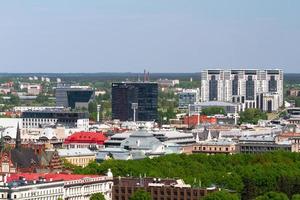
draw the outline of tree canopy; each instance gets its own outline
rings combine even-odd
[[[289,200],[289,199],[286,194],[278,192],[268,192],[263,195],[259,196],[254,200]]]
[[[101,193],[95,193],[91,195],[90,200],[105,200],[105,198],[103,194]]]
[[[201,113],[208,116],[219,114],[223,114],[225,115],[226,113],[223,107],[213,106],[212,107],[208,107],[201,110],[203,111]]]
[[[250,108],[252,109],[247,109],[243,112],[240,112],[240,120],[239,118],[240,123],[246,123],[257,124],[260,119],[267,119],[267,114],[258,109]]]
[[[178,155],[174,154],[151,159],[149,158],[138,160],[130,160],[126,161],[120,160],[109,160],[105,161],[100,164],[93,162],[84,168],[76,167],[74,170],[75,173],[86,174],[104,174],[110,168],[115,176],[126,176],[130,175],[138,177],[142,174],[151,177],[162,177],[160,178],[173,177],[180,178],[194,187],[209,187],[213,184],[220,188],[224,188],[235,191],[241,195],[242,199],[249,200],[270,191],[276,191],[286,193],[290,199],[292,195],[300,193],[300,154],[280,151],[261,154],[210,155],[198,154],[187,155],[183,154]]]
[[[152,199],[150,194],[144,190],[140,189],[136,191],[135,191],[131,197],[130,196],[129,200],[150,200]]]
[[[223,190],[222,191],[214,192],[209,194],[202,199],[204,200],[239,200],[239,198],[237,194],[233,194]]]

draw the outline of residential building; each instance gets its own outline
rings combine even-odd
[[[185,184],[183,180],[168,179],[152,178],[139,178],[128,177],[124,178],[114,178],[113,193],[112,200],[128,200],[133,194],[136,190],[142,189],[150,193],[151,199],[156,200],[166,199],[167,200],[197,200],[201,199],[208,194],[212,192],[218,191],[218,189],[214,187],[212,188],[203,188],[191,187],[191,185]]]
[[[197,87],[197,89],[185,89],[181,92],[178,93],[179,103],[179,109],[188,109],[190,104],[195,104],[193,103],[199,102],[200,98],[200,91]]]
[[[157,120],[158,116],[158,110],[157,112],[158,104],[158,84],[153,82],[124,82],[120,83],[112,83],[112,119],[118,119],[121,121],[134,121],[134,111],[132,107],[133,103],[137,103],[137,108],[135,113],[135,117],[136,121],[152,121]]]
[[[5,175],[0,176],[0,198],[9,200],[13,199],[32,200],[32,199],[39,200],[56,200],[60,198],[67,200],[89,200],[92,194],[97,193],[102,193],[106,200],[111,200],[112,198],[113,176],[110,169],[106,176],[92,175],[84,175],[48,173],[21,173]]]
[[[55,91],[56,102],[56,106],[62,106],[66,108],[72,108],[70,109],[81,108],[88,108],[88,104],[94,99],[94,90],[88,86],[74,86],[58,85],[58,86]]]
[[[217,69],[215,70],[203,70],[201,73],[201,99],[203,102],[212,101],[219,101],[236,103],[240,103],[242,106],[242,110],[249,108],[258,108],[264,111],[270,112],[277,111],[279,107],[283,105],[283,71],[278,69],[262,70],[250,70],[245,69],[237,70],[221,70]]]

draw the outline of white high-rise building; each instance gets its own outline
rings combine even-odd
[[[243,110],[249,108],[258,108],[264,111],[272,112],[278,110],[279,107],[283,105],[283,71],[278,69],[270,70],[247,69],[231,70],[223,70],[217,69],[215,70],[203,70],[201,73],[201,101],[205,102],[208,101],[219,101],[236,103],[241,104]]]

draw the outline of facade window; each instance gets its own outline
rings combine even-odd
[[[248,76],[248,80],[246,82],[246,100],[254,100],[254,83],[253,78],[252,76]]]
[[[213,75],[212,74],[211,79],[209,82],[209,100],[211,101],[218,100],[218,81],[216,79],[215,75]]]

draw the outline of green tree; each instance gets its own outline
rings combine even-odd
[[[105,198],[103,194],[101,193],[95,193],[91,195],[90,200],[105,200]]]
[[[223,191],[213,192],[204,197],[203,200],[238,200],[240,199],[237,194],[230,193],[226,191],[225,191],[221,190]]]
[[[140,189],[136,191],[135,191],[131,197],[130,196],[129,200],[150,200],[152,199],[150,194],[144,190]]]
[[[278,192],[268,192],[263,195],[257,197],[256,200],[289,200],[289,199],[286,194]]]
[[[300,194],[296,194],[292,196],[291,200],[300,200]]]
[[[219,114],[226,114],[224,109],[223,107],[213,106],[212,107],[208,107],[201,110],[203,111],[201,113],[208,116]]]
[[[240,123],[246,123],[257,124],[260,119],[267,119],[267,114],[258,109],[250,108],[252,109],[247,109],[243,112],[240,112],[240,120],[239,118]]]

